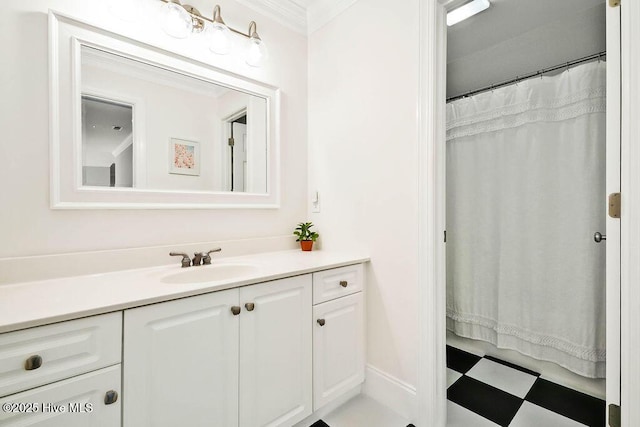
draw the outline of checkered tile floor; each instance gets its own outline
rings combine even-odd
[[[605,402],[601,400],[543,379],[537,373],[489,356],[482,357],[474,355],[453,347],[447,346],[447,367],[448,427],[482,427],[486,426],[535,427],[578,427],[582,426],[605,427]]]
[[[521,427],[605,427],[605,405],[604,401],[540,378],[540,374],[489,356],[481,357],[447,345],[447,427],[494,427],[498,426]],[[415,427],[411,424],[407,425],[400,416],[392,416],[388,409],[373,400],[362,397],[346,404],[341,413],[333,413],[309,427]]]

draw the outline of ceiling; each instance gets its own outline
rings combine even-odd
[[[458,24],[448,28],[448,62],[473,53],[487,49],[506,40],[515,38],[534,29],[567,19],[595,6],[604,4],[606,0],[491,0],[491,7],[485,11]]]
[[[460,23],[448,28],[447,41],[447,97],[457,96],[547,68],[590,55],[606,51],[606,0],[492,0],[490,8]]]

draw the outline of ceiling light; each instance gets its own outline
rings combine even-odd
[[[473,0],[447,13],[447,26],[451,26],[456,24],[472,16],[485,10],[491,6],[489,0]]]

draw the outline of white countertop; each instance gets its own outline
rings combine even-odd
[[[207,265],[182,269],[179,262],[174,265],[120,271],[116,272],[62,278],[5,285],[0,286],[0,333],[93,315],[126,309],[143,305],[253,284],[368,261],[369,257],[356,253],[317,250],[311,252],[287,251],[263,253],[231,258],[213,259],[213,266],[225,264],[249,264],[257,267],[252,273],[232,279],[204,283],[168,284],[161,281],[163,277],[176,273],[211,268]]]

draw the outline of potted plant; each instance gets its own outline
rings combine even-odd
[[[300,242],[301,248],[304,251],[312,251],[313,242],[315,242],[319,236],[318,233],[310,230],[313,226],[313,222],[306,222],[304,223],[299,223],[297,227],[293,233],[298,238],[295,240]]]

